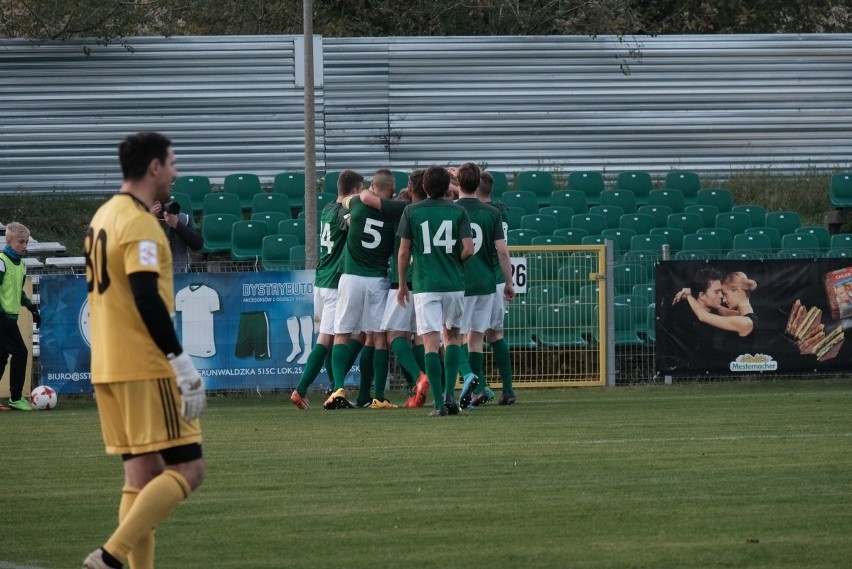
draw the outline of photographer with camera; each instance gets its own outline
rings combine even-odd
[[[197,252],[203,248],[203,238],[195,228],[194,223],[190,215],[181,212],[179,203],[174,201],[164,202],[154,202],[149,211],[159,219],[168,239],[173,259],[173,272],[178,273],[188,272],[191,260],[190,249]]]

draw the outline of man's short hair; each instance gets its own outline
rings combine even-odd
[[[461,165],[456,172],[456,176],[459,186],[464,193],[471,194],[475,192],[480,183],[480,170],[478,166],[470,161]]]
[[[364,177],[360,174],[351,170],[345,170],[340,172],[337,183],[338,195],[344,197],[349,195],[355,191],[362,189]]]
[[[490,173],[486,171],[482,171],[480,175],[480,180],[479,185],[477,189],[477,193],[481,196],[489,199],[492,194],[493,188],[493,177]]]
[[[125,138],[120,144],[118,148],[119,159],[124,180],[140,180],[146,175],[148,168],[153,160],[157,160],[165,165],[169,149],[172,145],[171,140],[163,135],[155,132],[141,132]]]
[[[425,171],[423,183],[426,194],[431,198],[436,199],[443,199],[449,189],[450,181],[450,174],[445,168],[438,166],[431,166]]]
[[[425,173],[425,169],[414,169],[409,176],[409,188],[411,191],[413,197],[420,201],[424,200],[427,196],[423,186],[423,180]]]
[[[719,270],[709,267],[705,267],[696,272],[690,284],[690,290],[693,298],[698,299],[700,293],[705,293],[709,289],[711,281],[721,281],[722,276]]]
[[[393,173],[388,169],[377,169],[373,175],[371,184],[377,189],[384,192],[388,192],[391,196],[394,194],[395,186],[395,179]]]
[[[7,224],[5,228],[5,234],[9,237],[23,235],[30,235],[30,231],[27,227],[22,224],[14,221]]]

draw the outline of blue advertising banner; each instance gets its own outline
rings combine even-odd
[[[292,389],[297,385],[308,357],[318,335],[318,326],[313,319],[313,271],[284,271],[280,272],[190,273],[175,274],[175,324],[179,339],[211,390],[246,389]],[[42,325],[40,338],[41,382],[63,393],[91,393],[88,309],[85,278],[81,276],[43,276],[40,281]],[[357,385],[359,381],[358,364],[347,378],[347,385]],[[328,385],[328,376],[324,369],[313,385],[322,386]]]

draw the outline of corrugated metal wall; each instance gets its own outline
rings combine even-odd
[[[778,172],[850,168],[852,152],[852,34],[819,35],[675,36],[639,39],[642,61],[628,59],[630,45],[611,37],[340,38],[324,40],[324,88],[317,89],[318,169],[353,168],[367,173],[383,165],[405,170],[418,165],[476,160],[497,169],[603,170],[609,174],[628,169],[644,169],[659,175],[672,168],[695,169],[704,175],[724,177],[734,170],[771,167]],[[3,41],[0,53],[0,191],[62,187],[112,192],[119,182],[114,147],[124,134],[143,128],[160,129],[175,138],[182,173],[208,174],[216,182],[230,172],[253,171],[269,182],[276,171],[303,167],[302,90],[294,86],[293,36],[134,38],[134,55],[117,46],[96,49],[88,59],[74,42],[32,47],[23,41]],[[626,58],[632,73],[623,75],[618,65]]]

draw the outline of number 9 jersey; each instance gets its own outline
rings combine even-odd
[[[174,300],[171,253],[165,233],[144,204],[129,194],[117,194],[101,206],[92,219],[85,238],[86,275],[90,313],[91,343],[92,350],[91,383],[106,383],[174,377],[174,373],[166,357],[151,337],[139,313],[129,282],[128,275],[139,272],[157,272],[158,292],[170,314],[174,314]]]

